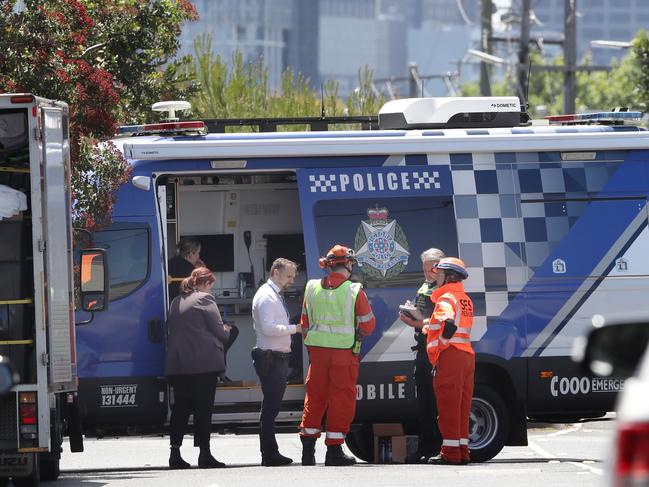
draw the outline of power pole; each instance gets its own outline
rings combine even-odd
[[[565,0],[564,9],[565,22],[564,27],[564,56],[565,60],[564,83],[564,113],[570,114],[575,112],[576,84],[576,63],[577,59],[576,48],[576,0]]]
[[[409,98],[416,98],[420,95],[418,94],[419,84],[419,78],[417,64],[411,63],[409,67],[409,77],[408,75],[409,82]]]
[[[481,51],[485,53],[492,54],[491,46],[492,26],[492,0],[482,0],[481,19]],[[482,96],[491,96],[491,90],[489,72],[489,65],[483,61],[481,62],[480,81],[480,90]]]
[[[521,33],[519,49],[518,76],[518,95],[522,103],[527,103],[526,96],[528,81],[529,49],[530,27],[530,20],[531,0],[522,0]]]

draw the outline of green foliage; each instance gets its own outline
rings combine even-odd
[[[610,71],[579,71],[576,76],[577,92],[575,103],[577,112],[608,110],[620,106],[626,106],[632,109],[647,110],[649,99],[649,37],[646,32],[640,32],[634,41],[632,50],[619,62],[614,60]],[[559,71],[533,71],[530,78],[529,95],[530,112],[534,118],[540,115],[563,113],[563,73]],[[506,79],[493,83],[492,90],[495,95],[515,93],[514,80]],[[559,56],[548,62],[542,59],[538,52],[531,55],[533,66],[553,65],[558,66],[563,65],[563,57]],[[479,96],[479,83],[473,82],[462,86],[462,96]],[[591,58],[587,56],[578,64],[591,65]]]
[[[203,36],[195,41],[195,65],[188,68],[187,76],[196,79],[202,89],[194,94],[192,101],[194,114],[200,118],[252,118],[285,117],[317,117],[321,115],[323,103],[326,116],[359,115],[377,114],[383,100],[372,91],[372,71],[367,68],[359,71],[359,87],[349,98],[346,103],[340,99],[338,82],[328,81],[322,85],[322,95],[310,87],[308,78],[289,69],[283,73],[279,89],[275,92],[269,88],[268,70],[261,60],[246,63],[241,52],[235,52],[229,64],[219,55],[213,53],[209,36]],[[300,127],[292,126],[291,131]]]
[[[634,62],[637,72],[637,97],[638,107],[649,112],[649,33],[646,31],[640,31],[633,42],[633,50],[632,48]]]
[[[358,87],[350,96],[347,101],[347,107],[349,115],[357,115],[378,114],[380,108],[385,102],[383,96],[376,92],[373,85],[373,71],[366,66],[364,70],[359,69],[358,74]]]

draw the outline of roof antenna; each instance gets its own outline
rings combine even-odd
[[[164,112],[168,112],[166,119],[163,114],[160,122],[176,122],[180,120],[176,115],[176,111],[180,111],[187,110],[191,109],[191,103],[184,101],[165,101],[154,103],[151,107],[153,111]]]
[[[421,98],[424,98],[424,79],[421,79]]]
[[[325,84],[321,83],[321,116],[324,120],[325,116],[325,112],[324,95],[324,85]]]
[[[528,99],[530,80],[531,74],[532,60],[533,59],[529,58],[528,63],[528,72],[524,96],[525,96],[525,101],[526,109],[529,110],[529,97]]]
[[[530,119],[529,110],[529,91],[531,72],[532,63],[532,59],[530,57],[528,60],[528,70],[525,89],[523,103],[521,107],[521,123],[528,123]]]

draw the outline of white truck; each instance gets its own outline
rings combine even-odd
[[[48,100],[29,94],[0,94],[0,355],[11,363],[16,373],[16,380],[11,390],[0,396],[0,486],[7,485],[10,477],[16,486],[36,486],[40,480],[55,480],[59,474],[59,463],[64,435],[69,435],[71,451],[83,451],[83,445],[77,403],[77,360],[74,329],[74,291],[73,287],[69,123],[68,107],[65,103]],[[79,297],[84,308],[93,311],[101,310],[108,301],[103,292],[106,276],[101,253],[90,250],[81,253],[81,287]]]

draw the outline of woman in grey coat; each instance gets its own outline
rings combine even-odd
[[[171,450],[169,462],[170,469],[185,469],[191,466],[182,459],[179,449],[186,431],[190,413],[194,414],[194,445],[200,448],[198,463],[199,468],[221,468],[226,465],[214,458],[210,451],[211,415],[218,374],[225,372],[224,344],[229,338],[229,327],[223,323],[215,300],[209,292],[215,280],[211,271],[205,267],[198,267],[192,271],[191,275],[182,281],[180,287],[181,294],[172,301],[167,320],[168,336],[166,358],[166,375],[174,391],[174,401],[170,422],[170,442]]]

